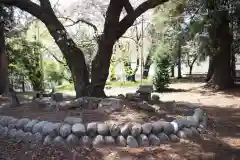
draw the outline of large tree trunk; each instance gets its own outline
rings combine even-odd
[[[9,83],[8,80],[8,61],[6,52],[5,43],[4,29],[4,25],[3,21],[0,21],[0,94],[8,94]]]
[[[214,70],[214,56],[212,55],[210,56],[209,57],[209,65],[207,74],[206,81],[207,83],[210,79],[211,80]]]
[[[114,40],[101,40],[100,44],[99,45],[98,53],[97,54],[92,62],[91,79],[92,88],[91,91],[91,95],[95,97],[104,97],[106,96],[104,90],[105,85],[109,74],[110,61],[112,53],[113,46],[115,42]],[[109,43],[110,42],[112,43]]]
[[[189,75],[192,75],[193,65],[190,65],[189,68]]]
[[[83,53],[69,36],[64,27],[54,14],[50,15],[43,21],[46,26],[48,29],[51,35],[62,52],[64,56],[66,59],[67,64],[70,69],[75,85],[76,97],[78,98],[79,97],[88,95],[89,78],[89,74],[85,60],[84,54]]]
[[[215,47],[216,45],[217,47],[215,55],[215,64],[213,65],[214,69],[213,74],[209,83],[210,83],[212,87],[219,90],[223,89],[227,89],[233,85],[233,78],[231,72],[231,61],[232,57],[231,56],[231,52],[232,36],[230,33],[229,23],[228,18],[228,12],[226,11],[218,11],[220,12],[215,12],[213,16],[212,15],[214,21],[213,21],[210,32],[210,37]]]
[[[175,77],[175,66],[173,64],[171,67],[171,77]]]
[[[178,47],[177,51],[178,61],[177,65],[178,71],[178,77],[176,78],[182,78],[182,74],[181,63],[181,49],[180,42],[178,42]]]

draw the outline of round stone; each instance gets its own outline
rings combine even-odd
[[[150,134],[149,137],[149,141],[150,145],[157,146],[161,145],[160,144],[160,140],[156,135],[152,134]]]
[[[104,145],[104,137],[102,135],[98,135],[93,139],[93,143],[92,143],[94,147],[99,147],[103,145]]]
[[[138,148],[139,145],[138,144],[137,140],[132,136],[128,136],[127,139],[127,147],[134,148]]]
[[[180,142],[179,136],[178,138],[175,134],[173,134],[169,135],[169,137],[170,141],[175,142]]]
[[[77,123],[73,125],[72,128],[72,132],[77,136],[82,136],[86,134],[86,129],[84,125],[80,123]]]
[[[67,124],[73,125],[77,123],[82,123],[83,122],[81,118],[73,117],[66,117],[64,120],[65,123],[69,123]]]
[[[15,137],[16,135],[16,140],[19,142],[23,141],[25,134],[23,131],[24,130],[19,130],[17,131]]]
[[[32,130],[33,126],[39,122],[38,120],[31,120],[31,121],[27,123],[24,127],[24,131],[27,132],[32,132]]]
[[[136,137],[140,135],[142,130],[142,128],[141,124],[134,124],[131,129],[131,132],[132,136]]]
[[[38,132],[33,135],[32,143],[35,144],[41,144],[44,138],[42,134]]]
[[[203,120],[204,111],[200,108],[196,108],[194,111],[194,112],[193,116],[197,118],[195,119],[199,121],[199,122]]]
[[[16,128],[16,124],[18,121],[18,120],[14,118],[14,120],[13,118],[10,122],[9,120],[8,127],[9,129],[13,129]]]
[[[200,124],[199,123],[194,116],[187,116],[186,119],[186,121],[187,119],[186,124],[187,122],[186,127],[196,127]]]
[[[178,130],[182,129],[185,125],[186,127],[187,121],[185,117],[180,117],[182,118],[178,118],[173,121],[173,122],[177,123],[178,127]]]
[[[164,126],[163,128],[163,132],[167,135],[169,135],[173,133],[174,133],[174,127],[171,123],[167,122]]]
[[[13,119],[15,118],[8,116],[2,116],[2,118],[0,120],[0,125],[4,126],[2,127],[7,127],[9,122]]]
[[[33,134],[38,133],[36,132],[42,133],[42,130],[45,124],[49,122],[46,121],[41,121],[37,123],[33,126],[32,131]]]
[[[123,125],[120,130],[121,134],[122,135],[126,137],[127,136],[130,134],[132,125],[131,123],[126,123],[128,124]]]
[[[201,124],[203,125],[204,129],[204,131],[207,127],[207,125],[208,117],[206,113],[203,115],[203,118]]]
[[[182,131],[184,131],[187,137],[190,138],[194,135],[193,134],[192,131],[188,128],[183,128]]]
[[[108,135],[109,131],[109,126],[107,124],[103,123],[99,123],[97,126],[97,130],[99,134],[103,136]]]
[[[66,140],[67,144],[71,146],[75,146],[79,144],[79,140],[77,136],[73,134],[70,134],[67,138]]]
[[[105,136],[104,139],[106,145],[115,145],[115,139],[111,136]]]
[[[51,122],[49,122],[45,124],[42,130],[42,132],[44,136],[49,135],[53,137],[57,136],[56,135],[56,132],[55,132],[53,123]]]
[[[65,143],[64,139],[60,136],[58,136],[54,138],[53,143],[54,144],[57,146],[61,146],[65,144]]]
[[[157,134],[163,131],[163,128],[166,123],[165,121],[155,121],[157,122],[153,122],[152,125],[153,126],[152,131],[154,134]]]
[[[18,120],[16,124],[16,128],[19,129],[24,129],[24,126],[31,121],[29,120],[31,119],[25,118],[21,118],[23,119]]]
[[[139,146],[148,147],[149,146],[149,142],[148,138],[145,134],[141,134],[138,138]]]
[[[177,135],[179,138],[186,139],[187,137],[186,133],[182,130],[181,130],[177,132]]]
[[[152,129],[153,128],[152,123],[146,123],[142,124],[142,133],[147,135],[151,133]]]
[[[23,140],[25,143],[29,143],[32,142],[33,138],[33,134],[30,132],[26,132],[24,135]]]
[[[120,131],[120,127],[116,124],[111,124],[109,128],[109,129],[111,136],[114,136],[115,137],[119,135]]]
[[[192,131],[193,136],[199,136],[199,134],[198,130],[194,127],[193,127],[188,128]]]
[[[170,124],[172,124],[174,129],[174,133],[178,132],[179,128],[177,123],[174,121],[170,122]]]
[[[97,132],[97,123],[93,122],[92,123],[88,123],[87,126],[87,131],[88,135],[92,137],[96,136]]]
[[[45,137],[43,143],[44,146],[47,146],[52,145],[53,139],[50,135],[49,135]]]
[[[118,146],[125,147],[126,147],[127,143],[125,138],[121,135],[119,137],[118,135],[116,139],[116,143]]]
[[[5,127],[1,130],[0,135],[3,139],[4,138],[7,137],[9,129],[6,127]]]
[[[88,136],[83,136],[82,138],[81,136],[80,143],[81,145],[85,147],[90,147],[92,143],[92,139]]]
[[[164,133],[163,132],[158,134],[157,135],[157,136],[160,140],[161,143],[167,143],[165,142],[169,141],[169,137]]]
[[[60,129],[60,136],[62,136],[64,138],[68,137],[71,133],[72,127],[72,126],[68,124],[65,124],[61,126]]]
[[[60,129],[62,125],[65,125],[62,123],[53,123],[54,132],[55,132],[57,136],[60,136]]]
[[[11,129],[8,133],[8,137],[12,139],[15,139],[16,134],[17,130],[15,129]]]

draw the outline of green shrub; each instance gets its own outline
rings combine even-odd
[[[169,54],[165,53],[157,53],[154,58],[155,72],[153,79],[153,84],[157,92],[158,90],[158,92],[162,91],[168,87],[168,85],[170,82],[169,71],[171,64],[171,58]]]

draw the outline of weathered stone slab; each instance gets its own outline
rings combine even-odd
[[[153,85],[139,85],[139,86],[136,92],[139,93],[152,93],[153,91]]]
[[[122,108],[124,104],[123,105],[123,100],[118,99],[114,98],[104,98],[106,99],[102,99],[98,105],[98,110],[103,112],[106,113],[111,113],[115,111],[117,111],[121,109],[122,109]]]

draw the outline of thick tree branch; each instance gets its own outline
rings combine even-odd
[[[133,12],[134,10],[129,0],[124,0],[124,7],[127,13],[129,14]]]
[[[128,28],[132,26],[135,20],[145,12],[148,10],[153,8],[168,1],[169,0],[148,0],[146,1],[141,4],[131,13],[125,16],[120,22],[118,26],[117,33],[116,32],[117,36],[117,40],[118,39],[126,32]]]
[[[54,13],[53,9],[49,0],[39,0],[40,2],[41,8],[42,8],[49,13],[54,14]]]
[[[44,11],[41,7],[42,6],[40,6],[33,2],[29,0],[0,0],[0,5],[1,3],[7,5],[15,6],[29,13],[39,19],[44,19],[41,17],[45,16]]]

